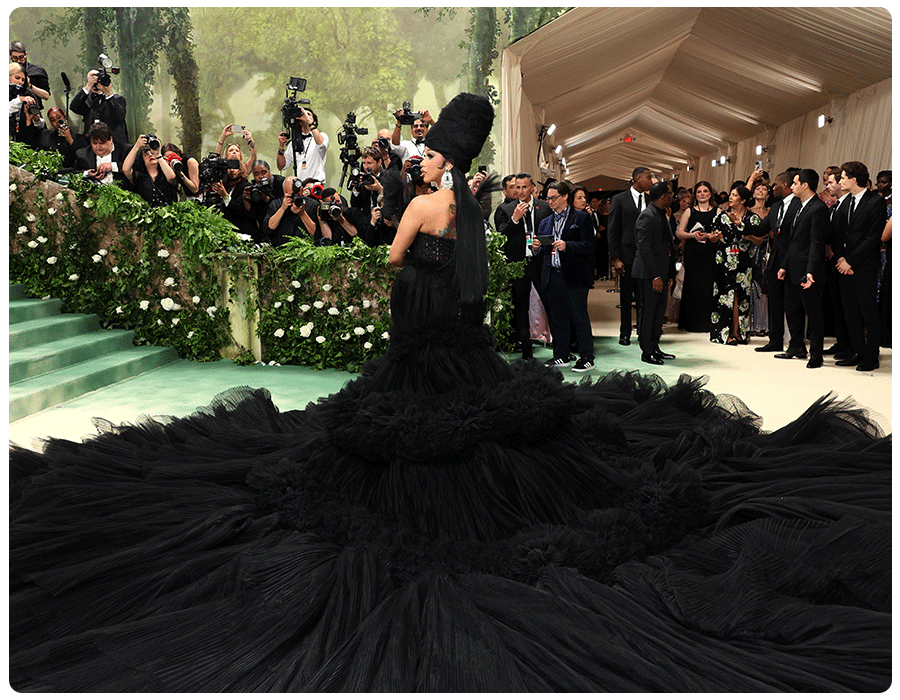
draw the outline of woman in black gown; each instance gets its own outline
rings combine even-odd
[[[449,187],[413,200],[399,226],[390,259],[403,264],[392,293],[393,329],[389,351],[339,392],[301,410],[280,412],[264,390],[235,390],[189,418],[112,428],[85,443],[49,440],[43,454],[12,448],[10,510],[10,684],[18,691],[192,692],[197,691],[878,691],[891,685],[890,444],[858,409],[825,398],[790,426],[763,435],[756,419],[736,398],[716,398],[687,376],[669,389],[656,377],[614,372],[594,383],[565,384],[560,373],[534,360],[507,362],[493,351],[480,306],[487,277],[481,210],[466,188],[465,174],[489,131],[493,114],[487,99],[463,94],[446,106],[426,139],[429,154],[423,173]]]
[[[683,258],[684,275],[679,316],[679,327],[690,332],[709,332],[711,327],[711,315],[713,307],[713,281],[716,264],[715,259],[716,245],[707,241],[707,237],[712,231],[713,220],[718,210],[712,200],[713,192],[712,187],[708,182],[702,181],[696,184],[693,191],[694,205],[680,214],[680,220],[676,233],[677,237],[684,241]]]

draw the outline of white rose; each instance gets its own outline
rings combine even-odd
[[[40,243],[45,243],[49,240],[46,237],[42,236],[38,236],[36,240]]]
[[[206,308],[206,312],[210,317],[214,316],[215,312],[217,311],[217,307],[215,306],[211,306]]]
[[[17,185],[14,183],[13,183],[9,185],[9,190],[12,191],[16,191],[17,189]]]
[[[361,336],[365,333],[365,329],[361,327],[355,327],[353,331],[357,336]]]
[[[302,337],[307,338],[311,336],[312,329],[311,325],[304,325],[300,327],[300,332]]]
[[[370,308],[371,306],[371,301],[369,300],[364,300],[362,304],[363,308]]]
[[[295,280],[291,282],[291,285],[295,288],[299,288],[301,287],[301,283],[298,281]]]
[[[159,319],[157,319],[157,325],[161,326],[162,325],[162,321]]]
[[[193,330],[189,332],[187,336],[188,339],[192,338],[195,332]]]
[[[171,325],[173,326],[171,327],[177,326],[180,321],[180,319],[176,317],[177,318],[172,319]]]
[[[335,307],[330,307],[328,310],[329,315],[335,316],[339,314],[339,310]]]
[[[177,303],[174,303],[173,305],[173,309],[174,311],[178,311],[182,309],[182,306]]]
[[[291,294],[287,296],[286,300],[289,302],[293,302],[295,298],[296,297],[292,294]]]
[[[200,297],[195,295],[195,296],[192,297],[192,301],[195,305],[200,303],[201,300]]]
[[[36,248],[38,245],[39,244],[35,241],[29,241],[27,245],[28,245],[29,248]]]
[[[98,254],[102,256],[106,256],[108,253],[109,252],[105,249],[100,249],[98,252]]]
[[[304,304],[300,306],[301,311],[304,312],[309,311],[311,307],[308,304]]]
[[[160,300],[160,304],[165,311],[171,311],[174,306],[174,302],[172,298],[167,297]]]
[[[48,209],[48,215],[52,216],[55,215],[56,211],[56,209],[55,208],[52,208]]]
[[[117,306],[119,307],[116,307],[115,312],[118,314],[122,314],[123,312],[123,310],[121,306]]]
[[[161,249],[157,252],[158,257],[165,258],[169,257],[170,253],[165,249]]]
[[[285,334],[285,333],[284,329],[280,328],[274,332],[275,337],[282,338]]]
[[[366,327],[366,331],[370,333],[374,331],[375,329],[374,325],[367,325]]]
[[[368,342],[364,343],[364,349],[368,350],[372,349],[373,346],[372,343],[367,341]]]
[[[84,207],[88,209],[93,208],[94,204],[93,200],[86,200],[83,204]]]
[[[351,337],[352,336],[348,333],[346,333],[341,335],[341,340],[346,341],[350,339]]]
[[[275,302],[273,306],[273,308],[277,309],[281,307],[283,303],[279,302]]]
[[[92,256],[92,261],[95,263],[99,263],[102,261],[102,257],[98,254],[96,254]]]
[[[382,333],[381,338],[387,340],[391,337],[390,336],[388,332],[386,331]]]
[[[314,302],[313,306],[317,309],[322,309],[325,305],[323,301],[319,300],[318,300]]]
[[[353,312],[355,307],[353,305],[351,305],[345,308],[348,313],[352,313]]]
[[[175,285],[175,281],[173,277],[169,277],[164,280],[164,286],[170,287]]]
[[[315,338],[316,342],[320,344],[324,343],[326,339],[325,337],[320,335]]]
[[[332,289],[332,285],[328,284],[326,284],[322,286],[323,291],[327,292],[331,290]]]
[[[17,229],[17,233],[21,235],[25,233],[29,230],[28,229],[25,225],[21,226]]]
[[[112,268],[112,272],[115,274],[116,274],[120,271],[119,270],[118,266],[115,266]]]
[[[27,221],[32,222],[36,221],[36,217],[34,214],[30,213],[26,215],[26,219]]]
[[[71,281],[76,281],[79,279],[79,275],[74,273],[70,275],[68,279]]]
[[[63,201],[64,199],[64,197],[62,193],[60,191],[55,197],[55,199],[59,201]]]
[[[144,300],[140,302],[140,309],[146,311],[149,307],[150,303],[148,300]]]
[[[58,260],[57,257],[53,256],[48,258],[47,258],[46,262],[51,265],[56,264]]]

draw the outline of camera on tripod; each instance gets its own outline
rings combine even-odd
[[[286,95],[281,110],[285,127],[289,129],[293,122],[303,116],[305,109],[300,105],[310,105],[310,100],[305,98],[297,99],[297,93],[306,91],[307,79],[292,77],[286,85]]]
[[[412,125],[416,120],[420,119],[424,116],[422,112],[415,112],[411,111],[411,106],[409,101],[404,101],[402,104],[402,113],[397,116],[397,121],[402,125]]]
[[[358,189],[361,172],[359,161],[362,154],[360,150],[357,135],[368,135],[368,129],[356,125],[356,116],[354,112],[349,112],[338,134],[338,140],[342,147],[340,151],[340,160],[344,165],[339,186],[340,190],[349,169],[350,177],[347,181],[350,189]]]
[[[113,66],[112,61],[106,54],[101,53],[98,58],[98,62],[101,67],[97,74],[98,74],[97,83],[106,87],[110,86],[111,82],[111,75],[118,75],[120,72],[120,68]]]

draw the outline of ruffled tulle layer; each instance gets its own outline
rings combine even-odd
[[[390,351],[340,392],[298,411],[279,412],[264,390],[235,389],[189,418],[113,427],[89,442],[48,441],[43,454],[12,449],[10,521],[10,682],[20,691],[759,691],[879,691],[890,685],[890,441],[857,408],[826,397],[779,432],[761,434],[758,419],[734,397],[715,397],[687,376],[668,388],[659,378],[619,372],[575,386],[533,361],[508,364],[489,349],[486,335],[421,333],[393,341]]]

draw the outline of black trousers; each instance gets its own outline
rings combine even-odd
[[[511,292],[513,307],[513,322],[516,339],[524,345],[530,342],[530,321],[529,317],[530,291],[533,283],[549,317],[550,314],[546,292],[542,287],[540,279],[541,265],[541,259],[527,258],[525,265],[523,277],[513,279]]]
[[[863,360],[877,360],[881,338],[881,319],[877,302],[877,282],[878,270],[854,270],[854,275],[840,275],[840,285],[845,317],[852,349]],[[882,294],[891,294],[891,289],[883,289]]]
[[[631,274],[632,272],[632,264],[625,262],[623,273],[619,278],[620,302],[620,337],[630,337],[632,328],[632,301],[636,302],[638,309],[638,318],[640,313],[640,294],[636,294],[637,285]]]
[[[663,290],[659,292],[654,292],[652,280],[643,279],[635,281],[640,285],[640,293],[641,301],[639,317],[639,342],[642,354],[649,355],[659,350],[659,341],[661,337],[667,298],[667,280],[663,279]]]
[[[823,353],[824,339],[824,320],[822,308],[823,285],[819,282],[814,283],[809,289],[803,289],[800,285],[800,280],[793,280],[788,272],[785,277],[785,310],[789,330],[791,336],[790,347],[799,350],[805,350],[806,346],[805,340],[804,317],[804,312],[808,323],[810,346],[810,355],[814,358],[821,358]]]
[[[785,282],[777,278],[778,265],[774,265],[766,271],[766,279],[768,290],[769,342],[782,346],[784,342],[785,326]]]
[[[554,358],[568,358],[571,338],[571,330],[574,325],[578,346],[579,357],[592,360],[594,356],[593,338],[590,319],[587,307],[588,286],[569,288],[560,270],[551,270],[547,291],[549,306],[549,320],[554,346]]]
[[[840,282],[843,276],[837,271],[834,258],[826,262],[826,269],[825,284],[834,314],[834,326],[836,342],[839,348],[846,349],[851,348],[851,341],[845,316],[846,316],[843,306],[842,293]]]

